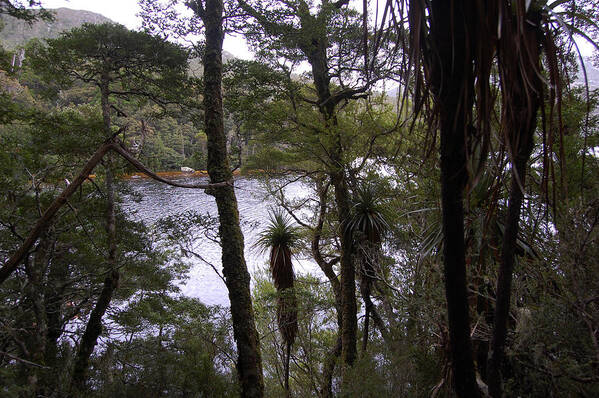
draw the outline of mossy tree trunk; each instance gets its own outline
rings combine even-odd
[[[341,337],[342,343],[341,355],[344,366],[352,366],[357,356],[357,311],[355,277],[355,265],[352,258],[354,244],[353,237],[348,231],[347,225],[351,215],[351,204],[350,195],[343,156],[344,150],[336,116],[335,101],[330,92],[330,79],[326,56],[325,38],[319,38],[311,40],[312,48],[304,50],[311,65],[319,103],[323,105],[318,108],[324,119],[326,133],[333,135],[333,147],[329,149],[330,167],[328,173],[333,186],[339,224],[341,283],[340,289],[341,297],[342,323]]]
[[[237,344],[238,356],[237,368],[243,397],[262,397],[264,393],[260,348],[255,324],[250,291],[250,278],[244,256],[244,239],[240,226],[236,196],[232,185],[208,191],[216,199],[219,217],[219,232],[222,249],[223,274],[228,288],[235,339]],[[207,0],[205,9],[200,11],[206,30],[206,43],[204,61],[204,74],[205,86],[204,97],[205,127],[208,155],[207,169],[212,183],[223,182],[232,180],[232,174],[229,165],[224,127],[222,97],[222,45],[224,36],[223,27],[223,0]]]
[[[349,222],[351,209],[349,191],[344,171],[339,164],[339,169],[330,174],[335,190],[335,196],[339,221],[339,232],[341,244],[340,262],[341,270],[341,290],[342,312],[342,331],[341,335],[342,343],[342,360],[345,366],[352,366],[357,356],[357,311],[355,279],[355,265],[352,258],[353,246],[353,238],[347,230],[347,223]]]

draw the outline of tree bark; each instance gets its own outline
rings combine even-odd
[[[338,357],[341,355],[341,349],[342,345],[341,334],[343,322],[342,313],[341,285],[338,278],[333,269],[334,260],[327,262],[322,256],[320,249],[320,243],[327,206],[327,193],[330,185],[318,182],[319,208],[319,212],[317,224],[314,230],[311,245],[311,249],[313,257],[329,281],[334,295],[337,317],[338,331],[335,345],[327,356],[323,365],[322,380],[320,395],[324,398],[333,398],[332,386],[333,375],[337,362]]]
[[[342,347],[341,330],[339,330],[337,339],[335,345],[331,351],[327,356],[323,365],[323,382],[321,390],[321,396],[324,398],[333,398],[332,384],[334,371],[337,361],[337,359],[341,354]]]
[[[286,345],[286,353],[284,375],[284,385],[286,396],[286,398],[291,398],[291,393],[289,383],[289,374],[290,364],[291,342],[287,342]]]
[[[503,102],[503,126],[512,164],[511,172],[512,178],[503,239],[501,259],[496,290],[496,301],[493,332],[488,360],[487,377],[490,395],[494,398],[500,398],[502,394],[502,384],[501,367],[505,354],[505,346],[510,305],[511,288],[521,209],[524,193],[527,163],[533,149],[538,110],[541,106],[543,82],[541,78],[540,63],[540,46],[538,42],[538,26],[541,22],[540,14],[532,11],[525,13],[523,1],[515,5],[522,8],[518,14],[526,16],[526,20],[518,21],[510,9],[504,7],[503,14],[505,19],[502,24],[503,33],[499,43],[500,74]]]
[[[341,257],[340,261],[341,269],[341,289],[342,311],[342,350],[341,355],[344,366],[353,366],[357,355],[357,307],[355,290],[355,268],[352,260],[353,242],[353,238],[347,227],[347,223],[350,218],[350,208],[349,191],[347,185],[344,170],[339,170],[332,173],[331,177],[334,188],[339,220],[339,233],[341,244]]]
[[[219,231],[222,249],[223,272],[229,294],[235,339],[237,343],[238,357],[237,368],[243,397],[262,397],[264,393],[260,347],[255,325],[250,289],[250,278],[244,258],[244,240],[240,225],[236,195],[232,186],[210,189],[208,193],[214,196],[217,204],[220,224]],[[207,169],[212,183],[229,182],[232,178],[227,155],[226,138],[224,130],[222,99],[222,45],[224,36],[222,23],[223,7],[222,0],[208,0],[202,17],[206,31],[206,43],[204,61],[204,70],[205,90],[204,95],[205,131],[207,136],[208,152]]]
[[[89,360],[97,343],[97,340],[102,331],[102,318],[109,306],[114,292],[118,286],[120,275],[118,269],[113,269],[105,279],[102,291],[91,314],[83,336],[81,340],[74,367],[71,385],[72,391],[75,397],[79,396],[85,390],[85,386],[89,365]]]
[[[463,193],[468,176],[466,169],[466,137],[470,129],[469,123],[473,100],[472,58],[469,49],[470,37],[467,26],[474,26],[475,22],[468,15],[468,8],[475,6],[466,2],[438,0],[432,2],[431,36],[434,54],[430,59],[431,81],[440,120],[441,190],[443,233],[444,238],[443,253],[445,288],[448,312],[448,321],[454,388],[457,395],[462,398],[473,398],[481,396],[476,381],[470,334],[470,321],[468,301],[465,257]]]
[[[359,273],[360,279],[360,292],[365,308],[364,322],[361,348],[363,356],[367,348],[370,330],[370,320],[372,319],[381,333],[383,339],[390,349],[393,349],[394,344],[385,324],[380,316],[372,299],[372,289],[377,274],[376,270],[380,269],[380,264],[381,250],[380,243],[373,243],[362,237],[359,246],[357,253],[355,254],[357,263],[361,265]]]
[[[342,341],[342,348],[341,355],[344,366],[352,366],[357,356],[357,309],[355,287],[355,266],[352,259],[353,247],[353,237],[348,233],[347,228],[351,210],[350,197],[343,161],[343,150],[340,134],[337,130],[338,124],[335,112],[336,105],[332,99],[330,88],[330,80],[327,63],[325,44],[326,40],[323,36],[312,39],[312,46],[304,50],[311,65],[319,102],[319,109],[324,119],[326,130],[334,135],[334,144],[330,151],[331,168],[329,174],[335,193],[335,199],[339,223],[341,279],[342,316],[343,320],[341,337]]]
[[[365,308],[363,327],[361,351],[362,351],[362,356],[366,353],[369,336],[371,310],[373,309],[374,305],[371,298],[372,284],[372,279],[374,276],[374,268],[373,263],[376,249],[365,239],[361,239],[356,257],[359,259],[360,269],[359,273],[360,281],[359,280],[360,291]]]
[[[106,241],[108,250],[107,259],[108,273],[104,281],[103,288],[90,315],[84,334],[81,339],[73,371],[71,382],[71,393],[78,397],[84,390],[89,364],[89,360],[97,343],[98,338],[102,331],[102,319],[111,302],[113,294],[118,286],[120,275],[117,262],[116,219],[115,214],[115,197],[114,178],[112,168],[112,162],[110,156],[106,161],[106,174],[105,179],[107,199],[106,216]],[[110,77],[107,73],[103,73],[100,88],[104,133],[106,137],[111,137],[111,122],[109,98],[109,87]]]
[[[373,304],[370,298],[370,287],[368,283],[364,283],[366,284],[360,286],[361,290],[362,297],[364,301],[365,305],[365,311],[363,329],[362,344],[361,348],[363,356],[366,353],[369,336],[369,329],[370,311]]]
[[[118,286],[120,275],[117,267],[116,250],[116,236],[114,195],[113,175],[109,165],[106,171],[107,207],[107,222],[106,226],[108,253],[107,260],[109,271],[104,281],[103,288],[94,308],[91,313],[83,336],[82,336],[73,371],[71,385],[74,396],[80,395],[84,390],[89,364],[89,360],[97,343],[97,340],[102,331],[102,319],[110,304],[114,292]]]

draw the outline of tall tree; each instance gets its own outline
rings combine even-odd
[[[466,247],[464,239],[464,209],[463,205],[464,191],[468,180],[467,159],[467,138],[472,132],[472,110],[474,98],[474,62],[476,46],[475,34],[478,24],[473,1],[440,1],[426,2],[411,2],[409,10],[411,29],[412,53],[422,58],[435,104],[435,114],[438,118],[440,135],[442,228],[444,237],[443,256],[445,287],[454,387],[458,397],[476,397],[480,395],[476,382],[475,369],[472,354],[466,273]]]
[[[173,82],[184,78],[183,74],[187,65],[187,54],[180,47],[144,33],[130,31],[121,25],[113,24],[92,25],[87,24],[65,33],[57,39],[48,40],[48,47],[33,47],[32,63],[43,75],[55,79],[64,85],[79,81],[96,86],[99,92],[102,117],[104,138],[109,141],[113,137],[111,112],[114,106],[110,101],[115,97],[127,98],[144,97],[160,102],[171,92],[163,89],[170,83],[170,89],[177,87]],[[111,302],[120,277],[117,248],[115,217],[115,192],[112,160],[105,159],[107,204],[106,217],[107,246],[108,247],[106,277],[103,288],[91,313],[84,333],[80,342],[72,378],[72,384],[75,394],[80,394],[84,390],[89,361],[102,329],[102,319]]]
[[[543,82],[541,66],[541,45],[545,48],[550,85],[549,108],[552,121],[555,102],[560,103],[561,88],[554,39],[554,29],[550,17],[563,2],[506,1],[488,2],[410,2],[408,14],[411,28],[411,54],[416,55],[414,65],[424,65],[425,85],[418,73],[416,87],[430,87],[435,102],[434,115],[439,119],[442,189],[444,270],[454,387],[459,396],[476,396],[475,370],[472,359],[466,277],[463,204],[464,190],[468,185],[471,190],[478,182],[487,156],[491,131],[490,116],[495,99],[491,95],[490,78],[494,64],[499,72],[501,99],[501,119],[498,127],[511,164],[511,186],[502,245],[493,333],[488,362],[488,379],[491,395],[501,397],[500,365],[503,358],[511,291],[511,282],[516,250],[527,163],[533,148],[538,112],[543,103]],[[576,12],[568,14],[571,20],[581,19],[588,22],[588,18]],[[587,37],[573,23],[567,30]],[[416,106],[426,105],[417,97]],[[563,19],[558,16],[559,24],[563,26]]]
[[[563,134],[561,100],[563,82],[559,72],[556,40],[557,30],[552,25],[551,9],[557,7],[556,3],[544,4],[540,2],[527,3],[523,1],[503,2],[498,3],[501,18],[498,22],[502,32],[498,42],[498,55],[497,60],[499,72],[502,98],[501,114],[501,129],[505,146],[510,159],[511,184],[501,251],[501,257],[496,288],[496,300],[492,335],[487,366],[487,380],[491,397],[500,398],[503,393],[501,369],[504,361],[512,288],[512,280],[520,227],[520,217],[524,196],[529,159],[534,147],[534,137],[537,130],[539,109],[546,104],[552,120],[555,111],[558,120],[557,127],[551,119],[549,129],[557,132],[560,138]],[[544,95],[543,73],[546,73],[550,85],[548,97]],[[572,22],[579,18],[584,19],[583,14],[574,12],[570,15]],[[541,133],[544,143],[547,127],[542,125]],[[543,50],[545,54],[546,71],[542,70]],[[568,27],[577,33],[577,28],[570,23]]]
[[[243,397],[263,397],[264,391],[260,347],[255,325],[250,289],[250,278],[244,256],[244,238],[240,227],[237,200],[232,184],[219,189],[207,191],[216,198],[219,217],[219,234],[221,243],[223,271],[229,294],[234,331],[239,356],[237,365]],[[203,22],[205,30],[205,49],[203,61],[204,71],[204,96],[203,101],[205,130],[208,141],[208,156],[207,167],[211,182],[216,183],[233,181],[227,153],[227,139],[224,129],[224,122],[222,92],[222,47],[224,38],[223,19],[223,0],[206,0],[206,2],[194,1],[186,3]]]
[[[117,257],[116,221],[115,214],[115,191],[112,160],[110,158],[105,160],[105,182],[107,202],[106,207],[106,232],[108,253],[107,254],[107,273],[102,290],[91,313],[83,335],[80,341],[71,381],[74,394],[79,395],[84,390],[89,366],[89,360],[102,330],[102,319],[108,308],[119,283],[120,275]],[[111,134],[111,116],[109,98],[110,93],[109,89],[110,79],[108,71],[103,71],[100,82],[100,88],[102,115],[104,131],[104,136],[109,138]]]
[[[364,97],[372,82],[367,79],[362,85],[345,86],[343,79],[352,74],[344,71],[367,69],[368,65],[356,66],[344,59],[344,54],[360,51],[363,43],[359,17],[357,13],[347,8],[348,1],[343,0],[335,2],[323,1],[317,9],[304,0],[288,2],[273,2],[261,3],[241,0],[240,4],[243,10],[255,20],[255,25],[248,28],[248,35],[257,46],[262,46],[266,43],[265,53],[268,53],[268,45],[272,46],[271,56],[277,57],[282,56],[293,62],[299,59],[307,60],[311,68],[312,80],[317,98],[308,101],[319,111],[322,125],[317,128],[327,156],[323,161],[329,178],[334,189],[339,225],[341,280],[341,296],[342,328],[341,332],[342,348],[341,353],[344,366],[352,366],[357,356],[356,346],[357,334],[357,312],[355,288],[355,264],[352,256],[354,243],[351,234],[345,233],[351,216],[351,202],[348,178],[348,165],[345,156],[341,130],[336,115],[340,104],[355,99]],[[335,68],[339,71],[334,82],[333,76]],[[332,46],[336,51],[328,50]],[[366,54],[364,60],[369,58]]]

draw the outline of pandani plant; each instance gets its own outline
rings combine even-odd
[[[359,273],[361,294],[365,305],[365,311],[362,346],[362,352],[366,350],[369,332],[369,321],[373,306],[371,298],[372,283],[375,279],[379,265],[380,253],[383,235],[390,229],[385,216],[385,208],[380,195],[373,185],[367,184],[355,190],[354,194],[351,218],[347,225],[347,233],[351,233],[356,241],[357,254],[360,264]]]
[[[279,209],[269,211],[269,222],[265,229],[260,233],[256,244],[263,252],[270,251],[269,265],[271,274],[277,293],[277,321],[281,335],[286,347],[286,354],[284,366],[284,385],[287,397],[290,397],[289,380],[289,368],[291,349],[296,337],[298,329],[297,312],[297,302],[294,287],[295,276],[292,264],[292,249],[296,248],[300,238],[299,228],[294,225],[290,218]]]

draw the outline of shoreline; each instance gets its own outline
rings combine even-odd
[[[165,178],[192,177],[208,177],[207,171],[203,170],[198,170],[193,172],[173,171],[166,171],[154,172],[159,176]],[[152,178],[144,173],[140,172],[134,172],[136,173],[126,174],[120,175],[119,178],[124,180],[137,179],[141,178],[147,179]]]
[[[155,172],[155,174],[161,177],[166,178],[193,177],[199,178],[202,177],[209,177],[208,171],[204,170],[198,170],[193,172],[171,171],[165,171]],[[118,178],[123,180],[140,179],[151,179],[151,177],[146,174],[142,172],[134,172],[136,173],[118,175]],[[233,172],[233,176],[240,176],[241,174],[238,169]]]
[[[154,172],[159,176],[165,178],[169,178],[192,177],[199,178],[204,177],[208,178],[210,176],[206,170],[197,170],[193,172],[173,171],[166,171]],[[126,180],[145,179],[149,179],[153,178],[142,172],[134,172],[136,173],[124,174],[118,175],[117,179]],[[263,170],[256,170],[246,171],[243,173],[238,169],[232,172],[234,177],[246,176],[250,176],[258,174],[263,174],[266,172]],[[96,178],[96,174],[91,174],[87,177],[90,179]]]

